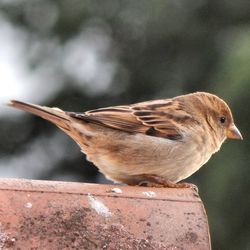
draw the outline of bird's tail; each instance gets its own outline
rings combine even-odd
[[[64,130],[69,130],[70,118],[65,112],[57,108],[52,108],[44,106],[37,105],[29,103],[19,101],[15,100],[11,100],[8,104],[9,106],[22,110],[26,111],[43,118],[53,123],[60,128]]]

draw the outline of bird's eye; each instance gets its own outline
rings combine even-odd
[[[220,118],[220,123],[224,124],[226,122],[226,118],[223,116],[221,117]]]

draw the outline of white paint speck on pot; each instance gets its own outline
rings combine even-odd
[[[121,192],[122,194],[122,190],[119,188],[113,188],[112,187],[111,192],[120,194]]]
[[[26,203],[25,203],[24,207],[27,208],[32,208],[33,204],[32,206],[32,203],[28,202]]]
[[[91,207],[100,215],[104,217],[108,217],[112,216],[112,213],[109,211],[108,207],[107,207],[100,201],[96,199],[93,195],[89,194],[88,195],[88,199]]]
[[[142,194],[150,198],[152,198],[156,197],[156,193],[152,191],[145,191],[147,192],[142,192]]]

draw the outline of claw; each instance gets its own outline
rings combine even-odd
[[[189,188],[193,189],[197,194],[198,192],[198,187],[195,185],[191,183],[187,183],[183,182],[184,183],[175,183],[165,179],[162,177],[154,175],[145,175],[145,180],[142,181],[137,185],[141,186],[152,187],[156,187],[161,188],[159,187],[172,188]]]

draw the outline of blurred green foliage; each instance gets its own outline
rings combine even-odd
[[[250,115],[250,3],[244,0],[234,1],[211,1],[157,0],[153,1],[139,0],[116,1],[72,0],[53,1],[49,0],[17,0],[5,1],[1,0],[0,5],[0,26],[3,21],[19,32],[20,40],[14,41],[16,48],[23,42],[23,51],[20,61],[25,64],[30,75],[38,74],[43,83],[39,85],[41,92],[34,89],[31,96],[33,100],[43,100],[44,105],[61,107],[67,110],[82,111],[99,107],[136,102],[149,99],[164,98],[200,90],[216,93],[227,101],[232,108],[236,122],[244,137],[244,142],[229,141],[223,145],[222,150],[211,159],[201,170],[188,180],[197,183],[209,217],[213,249],[250,249],[250,185],[248,164],[250,144],[248,140]],[[105,182],[98,174],[97,169],[87,162],[74,143],[48,123],[38,118],[25,114],[20,116],[0,115],[0,172],[1,176],[15,176],[29,178]],[[24,82],[20,78],[20,85],[25,86]]]

